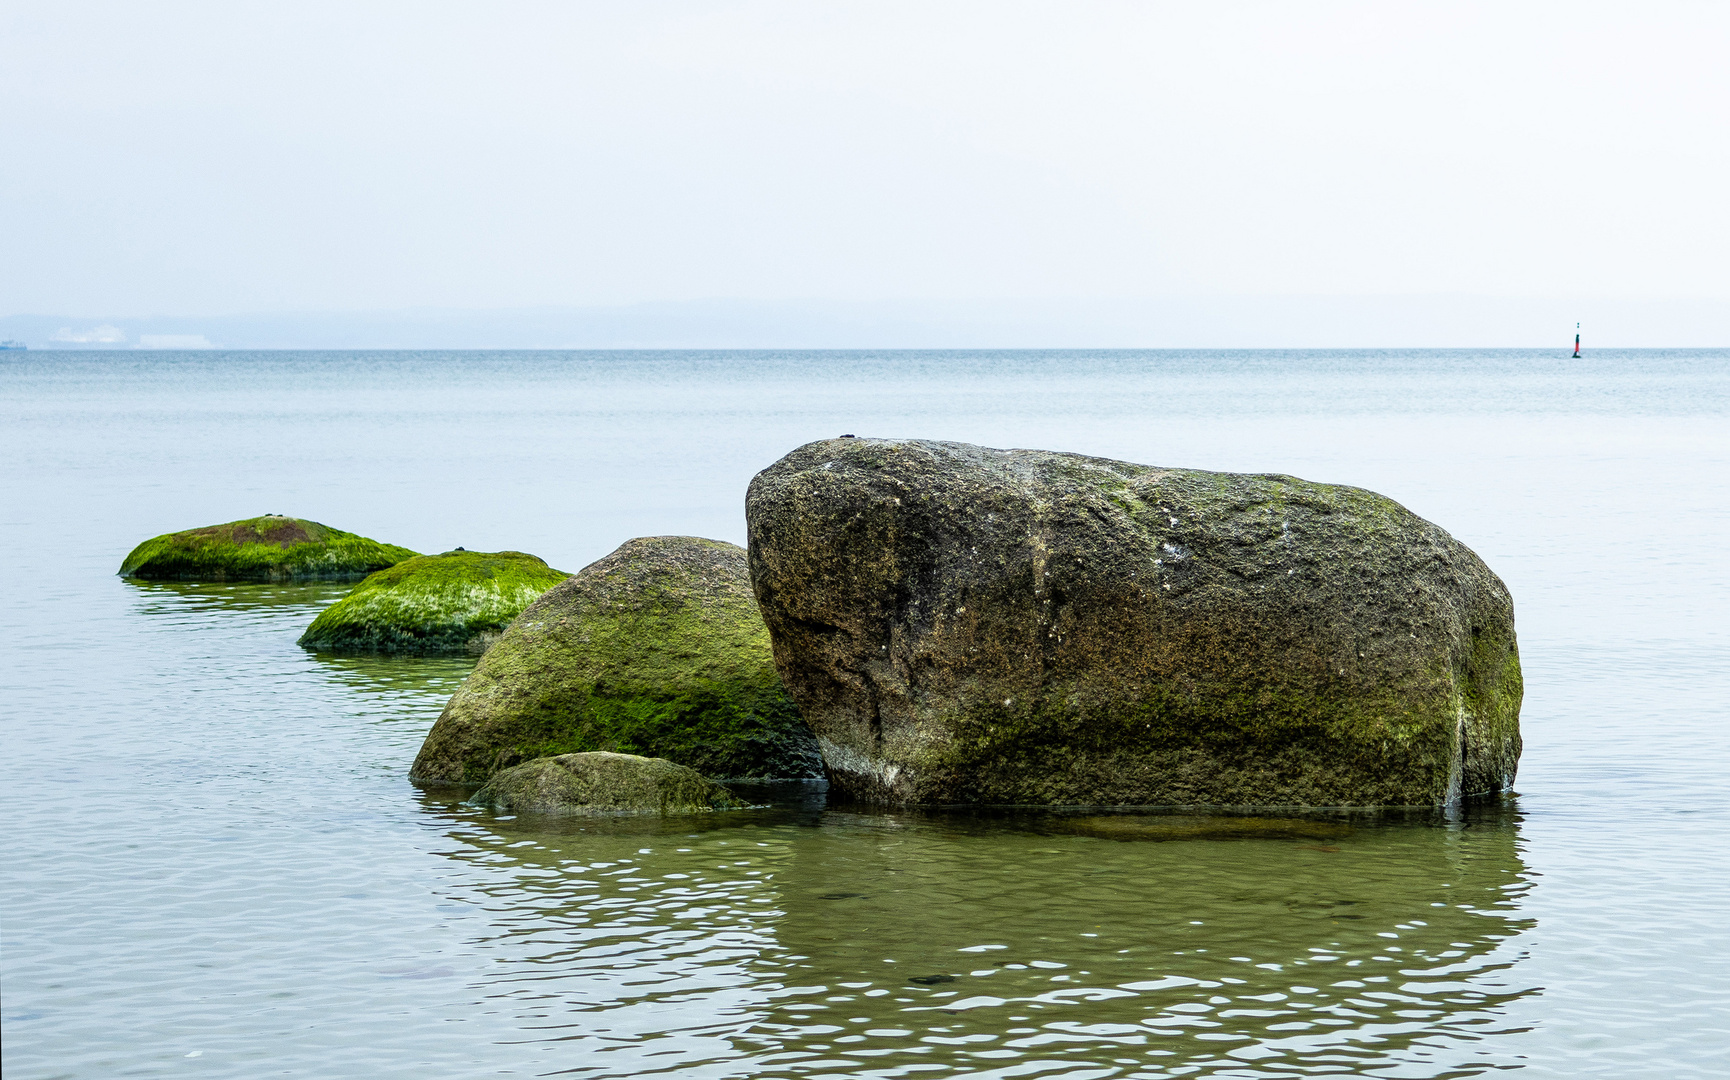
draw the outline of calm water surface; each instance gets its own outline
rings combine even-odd
[[[149,1076],[1020,1077],[1723,1077],[1730,1065],[1730,351],[1603,353],[1581,363],[1544,352],[32,354],[0,360],[0,536],[7,566],[1,723],[12,782],[0,877],[4,1069],[8,1078]],[[469,660],[322,659],[293,645],[308,620],[345,587],[138,585],[112,576],[130,546],[160,532],[269,512],[293,513],[422,550],[519,548],[574,571],[633,535],[689,533],[743,541],[743,492],[751,474],[800,442],[845,432],[1069,449],[1157,464],[1288,473],[1376,488],[1440,523],[1482,554],[1515,594],[1527,683],[1519,796],[1450,821],[1425,815],[1275,814],[1258,822],[1184,815],[871,813],[803,787],[773,791],[773,811],[648,822],[564,824],[483,813],[407,783],[407,765]]]

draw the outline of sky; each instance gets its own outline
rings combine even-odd
[[[1498,313],[1530,300],[1550,327],[1578,310],[1690,311],[1697,337],[1730,311],[1730,5],[1714,3],[940,3],[385,3],[100,3],[0,1],[0,315],[99,317],[607,308],[636,305],[853,305],[855,310],[1017,311],[1183,310],[1187,298],[1222,311],[1265,308],[1266,297],[1318,298],[1346,319],[1403,296]]]

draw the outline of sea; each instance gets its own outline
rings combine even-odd
[[[1,731],[8,811],[0,839],[0,1059],[7,1080],[131,1077],[1025,1078],[1730,1077],[1730,350],[1305,351],[25,352],[0,358]],[[687,534],[744,542],[743,496],[753,474],[803,442],[847,433],[1073,451],[1157,465],[1290,474],[1390,495],[1474,548],[1511,588],[1526,682],[1517,793],[1458,813],[1238,812],[887,811],[838,801],[816,784],[768,789],[765,810],[664,820],[535,820],[481,810],[407,779],[417,748],[472,659],[324,657],[297,648],[300,630],[347,585],[140,584],[115,575],[133,545],[170,531],[269,513],[290,514],[424,551],[520,549],[574,572],[633,536]]]

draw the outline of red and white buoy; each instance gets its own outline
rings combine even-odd
[[[1581,358],[1580,345],[1581,339],[1579,331],[1580,325],[1577,321],[1576,328],[1577,329],[1574,349],[1573,358]]]

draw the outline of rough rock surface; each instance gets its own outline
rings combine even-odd
[[[1159,468],[1056,452],[994,449],[957,443],[843,438],[807,444],[758,474],[746,498],[752,575],[784,682],[819,739],[833,782],[862,799],[892,803],[1435,805],[1508,788],[1516,772],[1522,687],[1509,592],[1477,556],[1444,531],[1377,493],[1276,475],[1243,475]]]
[[[265,516],[162,535],[139,544],[125,559],[118,574],[142,579],[226,582],[278,582],[320,580],[354,580],[394,565],[418,553],[309,521],[280,515]]]
[[[534,556],[514,551],[487,553],[458,550],[437,555],[414,557],[368,576],[352,592],[320,613],[299,640],[300,646],[318,651],[436,653],[480,653],[501,635],[503,628],[543,593],[569,576]]]
[[[751,591],[744,551],[735,545],[687,536],[634,539],[547,592],[511,623],[446,706],[417,756],[410,777],[425,782],[485,782],[494,772],[531,759],[581,751],[613,751],[665,758],[721,779],[810,778],[824,775],[814,739],[782,686],[773,663],[768,634]]]
[[[543,757],[498,772],[469,801],[521,813],[608,814],[633,813],[674,814],[745,808],[747,804],[726,788],[690,768],[659,758],[604,752],[585,752]]]

